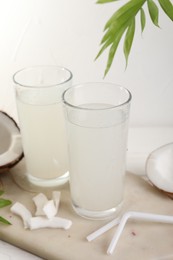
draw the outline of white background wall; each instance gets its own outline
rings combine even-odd
[[[0,0],[0,104],[0,108],[10,112],[12,116],[16,117],[12,78],[13,73],[17,70],[27,66],[46,64],[57,65],[61,65],[67,67],[73,72],[74,77],[73,84],[90,81],[105,81],[118,83],[127,87],[132,93],[133,97],[131,113],[131,125],[138,126],[173,126],[173,35],[173,24],[161,10],[160,15],[160,25],[161,29],[156,28],[147,18],[147,26],[142,36],[140,31],[139,18],[137,20],[138,23],[133,48],[131,53],[127,70],[125,72],[125,62],[122,51],[121,45],[110,72],[104,80],[103,77],[107,56],[107,52],[94,63],[94,59],[99,49],[99,44],[103,34],[102,30],[105,24],[116,8],[126,1],[121,1],[103,5],[97,5],[94,0]]]

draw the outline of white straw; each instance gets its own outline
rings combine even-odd
[[[120,218],[117,218],[113,220],[97,230],[86,237],[86,238],[89,242],[95,239],[107,231],[110,230],[110,229],[118,224],[119,224],[120,220]]]
[[[130,212],[125,213],[122,218],[118,227],[112,239],[107,251],[107,255],[108,253],[109,255],[113,254],[113,252],[117,244],[119,238],[121,234],[128,219],[131,218],[138,220],[143,220],[156,222],[167,223],[173,224],[173,216],[161,215],[154,214],[130,211]]]
[[[130,216],[131,215],[130,212],[128,212],[124,214],[116,231],[112,239],[107,251],[107,254],[110,255],[113,253],[115,247],[122,232],[126,223],[126,222]]]

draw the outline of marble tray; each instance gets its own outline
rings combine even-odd
[[[60,205],[59,216],[71,219],[73,223],[72,227],[66,231],[59,229],[43,229],[31,231],[24,229],[21,219],[10,212],[10,207],[1,209],[1,214],[12,222],[11,226],[0,225],[0,239],[5,241],[41,257],[41,258],[51,260],[86,260],[90,259],[99,260],[124,259],[122,260],[173,259],[173,225],[169,224],[152,223],[140,221],[129,220],[121,236],[113,255],[109,257],[106,253],[108,246],[116,229],[114,228],[92,242],[86,241],[86,236],[109,221],[93,221],[84,219],[76,215],[71,208],[70,201],[69,188],[67,184],[62,190],[61,204]],[[127,172],[125,186],[126,184],[124,204],[122,212],[133,210],[161,214],[173,215],[173,201],[147,183],[142,177]],[[18,201],[26,205],[26,207],[34,213],[35,209],[31,198],[36,194],[25,191],[15,184],[10,173],[0,174],[1,184],[5,190],[5,197],[10,199],[14,202]],[[49,191],[45,193],[49,197],[52,193]],[[17,168],[13,170],[13,173]]]

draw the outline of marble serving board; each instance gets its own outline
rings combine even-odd
[[[86,236],[108,222],[109,221],[94,221],[84,219],[76,215],[71,207],[69,189],[67,184],[61,191],[61,201],[58,215],[65,218],[71,219],[73,223],[69,230],[53,229],[43,229],[31,231],[23,229],[23,224],[20,218],[10,212],[10,207],[2,208],[0,214],[8,219],[13,224],[10,226],[0,225],[0,239],[5,241],[41,257],[41,258],[51,260],[86,260],[90,259],[99,260],[109,260],[113,259],[124,260],[173,259],[173,225],[130,220],[128,221],[115,249],[113,255],[109,256],[106,253],[109,244],[116,229],[116,226],[92,242],[86,241]],[[145,181],[142,177],[127,172],[125,186],[125,193],[124,204],[122,212],[133,210],[158,214],[173,215],[173,201]],[[22,190],[19,186],[15,184],[10,172],[0,174],[1,185],[5,191],[3,197],[11,199],[14,204],[17,200],[22,203],[34,214],[35,210],[32,198],[36,194]],[[45,194],[50,197],[52,196],[50,191]]]

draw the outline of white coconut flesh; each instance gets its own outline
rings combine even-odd
[[[173,143],[171,143],[160,147],[152,152],[149,156],[146,162],[146,173],[151,183],[158,188],[169,193],[173,193]]]
[[[21,138],[20,131],[15,121],[8,115],[4,112],[0,111],[0,172],[1,170],[10,168],[15,165],[18,161],[20,161],[23,156],[23,151]]]

